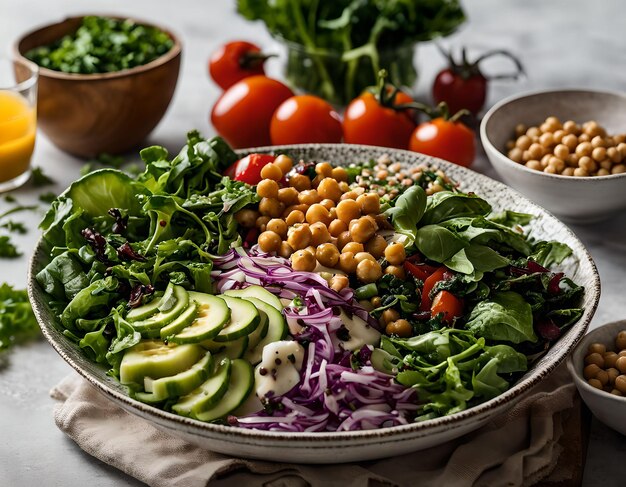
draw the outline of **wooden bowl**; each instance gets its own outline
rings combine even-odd
[[[181,54],[181,42],[170,31],[146,22],[135,20],[139,24],[154,26],[167,33],[175,43],[167,53],[147,64],[118,72],[98,74],[71,74],[44,68],[39,70],[38,123],[40,128],[57,147],[76,156],[87,158],[95,157],[102,153],[115,154],[123,153],[138,146],[157,125],[167,110],[175,89],[179,73]],[[33,48],[49,44],[77,30],[84,16],[70,18],[35,30],[21,37],[14,45],[14,53],[17,58],[24,58],[24,54]]]

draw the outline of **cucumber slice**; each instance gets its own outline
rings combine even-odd
[[[125,352],[120,365],[120,382],[127,385],[136,384],[143,386],[145,377],[157,379],[174,375],[186,370],[199,361],[206,351],[197,345],[167,345],[159,340],[143,340]]]
[[[82,177],[71,185],[67,192],[75,207],[83,209],[86,214],[91,217],[106,215],[111,208],[117,208],[129,210],[131,214],[139,214],[142,206],[137,195],[146,191],[144,187],[136,182],[122,171],[106,168],[91,173]]]
[[[158,312],[158,307],[163,293],[159,293],[159,295],[155,295],[153,299],[148,303],[138,307],[130,310],[126,315],[126,319],[130,322],[142,320],[149,317]]]
[[[196,389],[187,395],[183,396],[172,408],[175,413],[185,416],[190,416],[198,412],[205,411],[211,408],[221,400],[228,388],[231,371],[231,361],[224,358],[213,375]]]
[[[226,304],[231,311],[230,321],[219,333],[213,340],[220,342],[231,341],[251,333],[256,329],[260,321],[259,313],[254,305],[247,301],[242,299],[225,295],[221,295],[220,299],[224,300]]]
[[[258,309],[260,321],[257,327],[253,332],[248,335],[248,343],[247,348],[249,349],[253,348],[267,335],[269,327],[269,322],[268,317],[266,313],[259,309]]]
[[[195,389],[205,381],[211,373],[213,366],[212,356],[210,352],[206,352],[202,358],[188,369],[175,375],[161,378],[151,381],[145,381],[146,392],[134,394],[136,399],[152,403],[162,401],[169,398],[185,395]]]
[[[169,333],[166,335],[168,340],[174,343],[195,343],[213,338],[221,332],[231,317],[232,313],[229,307],[225,301],[219,297],[203,293],[193,292],[189,292],[189,297],[198,304],[198,314],[194,321],[188,326],[184,327],[181,331],[175,334]],[[162,328],[161,336],[164,336]]]
[[[278,297],[269,291],[258,285],[252,285],[246,288],[229,290],[224,293],[226,295],[242,298],[254,297],[268,303],[278,311],[282,311],[283,305]]]
[[[192,324],[198,315],[198,306],[195,301],[190,301],[189,305],[174,321],[160,329],[160,336],[162,340],[167,341],[170,336],[175,334],[181,330]]]
[[[223,345],[223,347],[219,352],[215,354],[217,359],[228,358],[232,360],[243,357],[246,352],[248,348],[249,339],[247,335],[236,340],[229,342],[214,342],[214,343]]]
[[[282,340],[287,336],[288,328],[285,320],[281,313],[267,303],[251,296],[245,299],[247,299],[263,313],[267,314],[268,320],[268,331],[265,337],[260,340],[255,347],[250,347],[244,356],[251,364],[255,365],[261,362],[263,349],[267,344]]]
[[[132,326],[138,331],[145,335],[149,334],[153,335],[163,327],[174,321],[182,312],[186,310],[189,304],[189,293],[182,287],[170,283],[160,301],[158,308],[158,312],[146,319],[132,322]]]
[[[233,411],[245,401],[253,390],[254,382],[254,374],[252,366],[246,360],[240,359],[232,361],[231,370],[231,374],[228,387],[228,390],[221,400],[213,407],[205,411],[199,412],[194,416],[199,420],[204,421],[213,421],[221,418]]]

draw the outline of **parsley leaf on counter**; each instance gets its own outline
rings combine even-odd
[[[15,258],[20,256],[21,254],[11,240],[9,236],[0,236],[0,258]]]
[[[57,195],[53,192],[47,192],[39,195],[38,199],[43,202],[48,203],[52,203],[57,197]]]
[[[25,225],[21,222],[17,222],[13,220],[8,220],[7,222],[0,224],[0,228],[4,228],[11,232],[22,234],[23,234],[27,233],[27,229]]]
[[[25,290],[17,290],[5,283],[0,286],[0,350],[6,349],[15,344],[20,343],[38,336],[39,329]]]
[[[34,167],[32,171],[32,179],[34,187],[41,187],[54,184],[56,182],[44,173],[42,167]]]

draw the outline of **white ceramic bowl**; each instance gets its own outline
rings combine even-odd
[[[540,91],[512,96],[498,103],[489,110],[483,119],[480,128],[480,137],[487,156],[498,173],[506,183],[567,222],[578,223],[590,223],[608,218],[613,214],[626,208],[626,173],[599,177],[574,177],[550,174],[528,168],[509,159],[505,154],[505,143],[513,138],[515,126],[520,123],[530,126],[540,124],[549,116],[557,116],[561,121],[572,120],[581,123],[594,119],[611,134],[626,133],[626,95],[622,93],[572,89],[555,91]]]
[[[567,365],[580,394],[586,404],[595,416],[603,423],[626,436],[626,397],[617,396],[595,388],[588,384],[583,376],[584,360],[589,345],[597,342],[605,345],[608,350],[615,350],[614,339],[619,332],[626,329],[626,320],[609,323],[593,330],[583,338],[567,361]]]
[[[396,162],[408,165],[428,164],[441,169],[460,184],[462,190],[475,192],[490,202],[496,212],[506,209],[533,214],[532,235],[539,239],[558,240],[572,247],[573,255],[560,268],[586,289],[581,305],[585,310],[583,315],[517,383],[498,397],[455,414],[418,423],[374,430],[342,432],[306,433],[288,433],[251,430],[201,422],[170,413],[132,399],[118,381],[107,375],[104,368],[88,360],[79,348],[63,335],[56,317],[49,306],[49,298],[38,284],[34,276],[49,260],[49,252],[44,243],[39,242],[32,257],[29,278],[29,296],[36,316],[46,338],[63,358],[80,374],[107,397],[129,412],[150,421],[156,427],[213,451],[237,456],[275,461],[306,463],[337,463],[368,460],[393,456],[438,445],[476,429],[509,408],[527,394],[564,360],[584,334],[597,306],[600,294],[600,280],[592,258],[578,239],[567,227],[543,209],[503,184],[460,166],[413,152],[375,147],[343,144],[312,144],[306,145],[268,147],[239,151],[243,155],[250,152],[287,153],[295,159],[330,161],[340,164],[361,163],[387,154]]]

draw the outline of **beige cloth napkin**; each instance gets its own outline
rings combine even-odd
[[[199,448],[155,428],[148,422],[124,411],[108,400],[86,381],[75,375],[66,378],[50,392],[59,402],[54,411],[55,423],[87,453],[154,487],[242,486],[285,487],[300,486],[348,487],[373,486],[405,486],[414,485],[439,487],[484,486],[526,486],[531,485],[551,474],[551,480],[563,480],[555,477],[555,468],[562,449],[558,442],[563,433],[562,421],[572,408],[575,388],[565,367],[560,367],[537,387],[533,393],[477,431],[441,446],[393,458],[356,464],[336,465],[294,465],[233,458]]]

